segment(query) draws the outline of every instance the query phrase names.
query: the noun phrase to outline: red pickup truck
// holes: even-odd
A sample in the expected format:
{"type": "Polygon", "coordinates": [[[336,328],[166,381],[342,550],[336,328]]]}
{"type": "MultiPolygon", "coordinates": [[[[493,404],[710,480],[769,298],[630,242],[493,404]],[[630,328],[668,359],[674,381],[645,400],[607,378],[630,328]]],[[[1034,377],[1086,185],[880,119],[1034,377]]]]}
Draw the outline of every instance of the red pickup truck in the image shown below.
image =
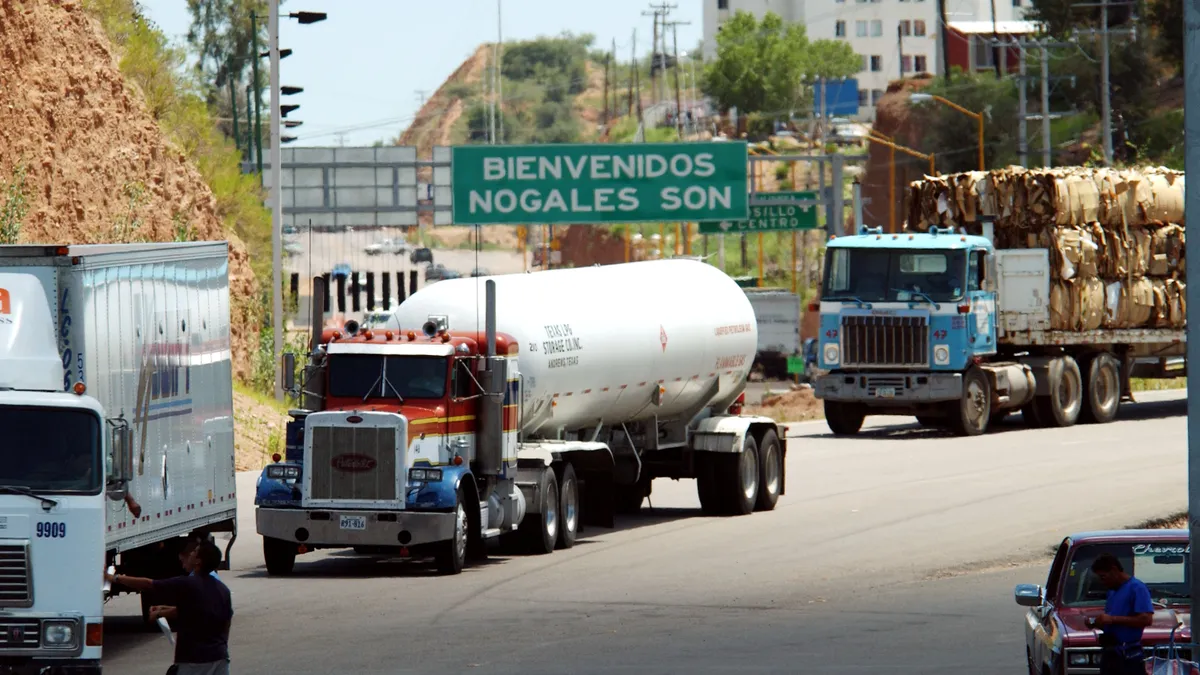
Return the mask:
{"type": "Polygon", "coordinates": [[[1033,584],[1018,584],[1014,593],[1017,604],[1029,608],[1025,618],[1026,654],[1030,675],[1081,675],[1099,673],[1100,649],[1096,630],[1086,625],[1086,618],[1103,613],[1107,590],[1091,571],[1092,562],[1104,553],[1115,555],[1126,571],[1146,583],[1156,608],[1153,624],[1144,631],[1143,642],[1148,657],[1153,651],[1164,657],[1174,628],[1180,658],[1190,658],[1190,609],[1188,563],[1190,548],[1187,529],[1170,530],[1123,530],[1079,533],[1065,538],[1059,546],[1044,587],[1033,584]]]}

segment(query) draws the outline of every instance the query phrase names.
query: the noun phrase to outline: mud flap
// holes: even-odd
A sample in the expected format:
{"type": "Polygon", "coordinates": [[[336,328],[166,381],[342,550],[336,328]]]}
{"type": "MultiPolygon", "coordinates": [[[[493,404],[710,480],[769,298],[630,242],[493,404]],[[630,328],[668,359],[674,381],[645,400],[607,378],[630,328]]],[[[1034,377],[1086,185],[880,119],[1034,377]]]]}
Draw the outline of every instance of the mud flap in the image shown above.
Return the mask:
{"type": "Polygon", "coordinates": [[[612,528],[616,525],[614,520],[615,510],[615,485],[610,472],[579,471],[577,466],[577,476],[580,488],[580,503],[581,509],[579,530],[583,532],[584,526],[593,525],[599,527],[612,528]]]}

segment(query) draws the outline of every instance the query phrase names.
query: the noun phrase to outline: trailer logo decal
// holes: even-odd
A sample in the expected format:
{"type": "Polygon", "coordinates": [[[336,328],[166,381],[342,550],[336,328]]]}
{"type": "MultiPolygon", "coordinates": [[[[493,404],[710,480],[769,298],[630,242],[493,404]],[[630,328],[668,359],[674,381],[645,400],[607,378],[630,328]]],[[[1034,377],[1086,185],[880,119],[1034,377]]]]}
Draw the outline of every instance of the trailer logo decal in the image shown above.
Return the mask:
{"type": "Polygon", "coordinates": [[[11,299],[9,291],[4,288],[0,288],[0,324],[11,324],[12,320],[9,315],[11,314],[11,299]]]}
{"type": "Polygon", "coordinates": [[[332,458],[331,465],[334,469],[345,472],[358,473],[367,472],[373,470],[377,464],[376,460],[368,456],[357,454],[341,454],[332,458]]]}

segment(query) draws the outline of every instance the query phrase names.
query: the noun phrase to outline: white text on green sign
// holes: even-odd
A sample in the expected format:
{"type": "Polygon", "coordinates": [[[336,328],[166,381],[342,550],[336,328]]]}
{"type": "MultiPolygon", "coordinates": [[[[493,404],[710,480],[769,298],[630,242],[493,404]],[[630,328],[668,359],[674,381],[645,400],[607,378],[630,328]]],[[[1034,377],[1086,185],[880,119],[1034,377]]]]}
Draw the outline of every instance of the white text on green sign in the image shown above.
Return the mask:
{"type": "Polygon", "coordinates": [[[465,146],[453,148],[453,219],[456,224],[583,223],[679,221],[745,219],[748,214],[746,186],[746,144],[742,142],[603,145],[465,146]]]}

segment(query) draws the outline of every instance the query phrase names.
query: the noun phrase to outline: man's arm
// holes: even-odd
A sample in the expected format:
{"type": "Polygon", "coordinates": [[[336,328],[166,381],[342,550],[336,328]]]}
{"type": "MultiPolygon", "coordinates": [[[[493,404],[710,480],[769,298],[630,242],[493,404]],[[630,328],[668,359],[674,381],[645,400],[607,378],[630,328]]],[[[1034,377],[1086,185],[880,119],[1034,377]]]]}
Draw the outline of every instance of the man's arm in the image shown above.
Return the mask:
{"type": "Polygon", "coordinates": [[[146,592],[152,589],[155,582],[149,578],[134,577],[123,575],[110,575],[106,574],[105,577],[108,582],[115,584],[120,585],[135,592],[142,593],[146,592]]]}

